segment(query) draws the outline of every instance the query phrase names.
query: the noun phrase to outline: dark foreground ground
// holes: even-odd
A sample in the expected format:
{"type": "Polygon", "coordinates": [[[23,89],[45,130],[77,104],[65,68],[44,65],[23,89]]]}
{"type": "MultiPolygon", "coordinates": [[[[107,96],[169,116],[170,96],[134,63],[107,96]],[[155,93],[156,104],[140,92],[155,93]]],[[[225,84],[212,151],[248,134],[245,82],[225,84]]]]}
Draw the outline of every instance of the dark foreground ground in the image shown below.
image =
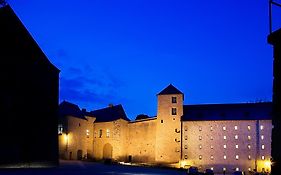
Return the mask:
{"type": "Polygon", "coordinates": [[[186,175],[186,172],[177,170],[160,168],[138,167],[133,166],[115,165],[107,165],[99,163],[88,162],[74,161],[60,161],[61,165],[57,168],[45,169],[35,168],[37,169],[0,169],[0,175],[13,175],[17,174],[26,175],[186,175]]]}

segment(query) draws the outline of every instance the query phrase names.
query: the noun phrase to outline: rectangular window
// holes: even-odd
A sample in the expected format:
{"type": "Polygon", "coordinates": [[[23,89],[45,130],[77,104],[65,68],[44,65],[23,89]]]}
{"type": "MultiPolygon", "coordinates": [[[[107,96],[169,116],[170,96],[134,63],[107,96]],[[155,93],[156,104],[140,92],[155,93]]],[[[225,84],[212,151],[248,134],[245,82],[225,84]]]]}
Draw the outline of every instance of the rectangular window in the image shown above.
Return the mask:
{"type": "Polygon", "coordinates": [[[213,140],[213,136],[210,136],[210,139],[213,140]]]}
{"type": "Polygon", "coordinates": [[[235,157],[237,161],[239,159],[239,155],[237,155],[235,157]]]}
{"type": "Polygon", "coordinates": [[[99,138],[103,137],[102,136],[102,129],[100,129],[99,132],[99,138]]]}
{"type": "Polygon", "coordinates": [[[251,140],[251,136],[248,136],[248,140],[251,140]]]}
{"type": "Polygon", "coordinates": [[[237,140],[238,139],[238,135],[235,135],[235,139],[237,140]]]}
{"type": "Polygon", "coordinates": [[[202,149],[202,145],[200,143],[199,148],[200,149],[202,149]]]}
{"type": "Polygon", "coordinates": [[[177,103],[177,97],[172,97],[172,103],[177,103]]]}
{"type": "Polygon", "coordinates": [[[89,138],[90,132],[87,128],[86,133],[87,138],[89,138]]]}
{"type": "Polygon", "coordinates": [[[187,149],[187,145],[185,145],[184,148],[187,149]]]}
{"type": "Polygon", "coordinates": [[[249,124],[248,126],[248,130],[251,130],[251,126],[249,124]]]}
{"type": "Polygon", "coordinates": [[[235,126],[234,129],[237,130],[238,130],[238,126],[235,126]]]}
{"type": "Polygon", "coordinates": [[[235,147],[237,149],[240,147],[236,144],[235,147]]]}
{"type": "Polygon", "coordinates": [[[228,148],[227,147],[226,144],[223,145],[224,149],[228,148]]]}
{"type": "Polygon", "coordinates": [[[60,124],[58,126],[58,134],[62,135],[61,134],[63,133],[63,126],[64,125],[60,124]]]}
{"type": "Polygon", "coordinates": [[[214,158],[213,154],[212,156],[211,154],[210,159],[213,160],[214,158]]]}
{"type": "Polygon", "coordinates": [[[226,131],[226,126],[223,126],[223,130],[226,131]]]}
{"type": "Polygon", "coordinates": [[[265,145],[262,145],[261,148],[263,151],[265,149],[265,145]]]}
{"type": "Polygon", "coordinates": [[[184,157],[186,160],[188,158],[187,154],[185,154],[184,157]]]}
{"type": "Polygon", "coordinates": [[[234,170],[239,171],[239,168],[238,167],[234,170]]]}
{"type": "Polygon", "coordinates": [[[176,108],[172,108],[172,115],[177,115],[177,109],[176,108]]]}
{"type": "Polygon", "coordinates": [[[161,120],[161,123],[163,123],[163,120],[161,120]]]}
{"type": "Polygon", "coordinates": [[[248,160],[251,160],[251,156],[249,154],[248,156],[248,160]]]}
{"type": "Polygon", "coordinates": [[[200,125],[199,127],[199,131],[202,131],[202,127],[200,125]]]}
{"type": "Polygon", "coordinates": [[[213,127],[211,125],[210,130],[213,131],[213,127]]]}
{"type": "Polygon", "coordinates": [[[262,124],[260,127],[260,130],[263,130],[264,128],[264,126],[262,124]]]}
{"type": "Polygon", "coordinates": [[[226,136],[223,136],[223,139],[226,140],[226,136]]]}
{"type": "Polygon", "coordinates": [[[265,160],[265,156],[261,156],[261,159],[264,160],[265,160]]]}
{"type": "Polygon", "coordinates": [[[249,143],[247,147],[249,148],[247,149],[251,149],[251,145],[249,143]]]}
{"type": "Polygon", "coordinates": [[[223,171],[226,171],[226,168],[224,166],[223,171]]]}
{"type": "Polygon", "coordinates": [[[202,155],[199,155],[199,160],[202,160],[202,155]]]}
{"type": "Polygon", "coordinates": [[[212,144],[210,147],[212,150],[214,148],[212,144]]]}
{"type": "Polygon", "coordinates": [[[110,130],[108,128],[106,131],[106,137],[109,138],[110,136],[110,130]]]}
{"type": "Polygon", "coordinates": [[[264,140],[264,135],[261,135],[261,140],[264,140]]]}
{"type": "Polygon", "coordinates": [[[199,140],[202,140],[202,136],[199,136],[199,140]]]}
{"type": "Polygon", "coordinates": [[[224,160],[226,160],[226,155],[223,156],[224,160]]]}
{"type": "Polygon", "coordinates": [[[187,135],[185,135],[185,140],[187,140],[187,135]]]}

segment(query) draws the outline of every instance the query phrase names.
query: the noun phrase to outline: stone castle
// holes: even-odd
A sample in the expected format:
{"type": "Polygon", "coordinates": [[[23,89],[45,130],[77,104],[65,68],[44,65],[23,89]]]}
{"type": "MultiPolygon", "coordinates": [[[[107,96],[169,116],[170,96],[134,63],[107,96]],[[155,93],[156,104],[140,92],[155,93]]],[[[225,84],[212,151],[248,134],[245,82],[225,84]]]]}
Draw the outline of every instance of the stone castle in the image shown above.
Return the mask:
{"type": "Polygon", "coordinates": [[[76,105],[65,101],[60,104],[59,139],[59,147],[60,157],[64,159],[110,159],[121,162],[136,162],[157,164],[174,165],[180,167],[198,166],[199,170],[212,169],[216,172],[232,172],[236,170],[245,171],[251,171],[255,169],[258,171],[270,171],[271,163],[271,142],[272,120],[271,121],[272,106],[272,102],[260,103],[214,104],[194,105],[183,105],[184,94],[172,85],[169,85],[157,95],[158,102],[157,107],[157,116],[153,117],[142,116],[133,121],[128,119],[122,106],[118,105],[115,106],[111,105],[106,108],[89,112],[82,110],[76,105]]]}

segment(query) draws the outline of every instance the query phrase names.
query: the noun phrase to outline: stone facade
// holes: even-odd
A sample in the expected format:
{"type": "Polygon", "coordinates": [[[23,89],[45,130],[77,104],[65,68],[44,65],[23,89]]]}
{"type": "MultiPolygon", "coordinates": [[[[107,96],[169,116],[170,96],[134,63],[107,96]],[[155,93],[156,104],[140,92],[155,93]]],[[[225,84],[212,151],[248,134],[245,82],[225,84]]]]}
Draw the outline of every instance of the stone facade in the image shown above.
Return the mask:
{"type": "Polygon", "coordinates": [[[260,115],[269,115],[270,111],[264,109],[270,108],[271,104],[227,104],[221,106],[226,116],[221,114],[223,120],[218,117],[206,119],[202,116],[204,112],[207,116],[212,113],[214,116],[218,116],[214,111],[220,113],[220,106],[214,110],[212,105],[197,106],[183,105],[184,94],[170,86],[157,95],[158,101],[157,116],[150,118],[144,118],[132,121],[121,115],[119,109],[123,107],[118,105],[91,112],[84,113],[85,118],[80,118],[68,116],[67,123],[61,124],[67,129],[68,141],[65,132],[60,137],[60,151],[63,158],[69,159],[71,154],[71,158],[75,159],[79,158],[78,151],[83,153],[82,158],[93,158],[98,160],[105,159],[112,159],[118,161],[133,162],[171,164],[177,163],[178,167],[186,168],[190,166],[197,166],[200,170],[212,169],[216,172],[223,173],[223,171],[232,172],[237,169],[245,171],[256,169],[259,171],[270,171],[271,145],[271,133],[272,125],[270,117],[260,115]],[[253,113],[253,117],[249,117],[247,110],[253,113]],[[245,116],[238,116],[242,111],[245,116]],[[227,115],[233,116],[227,119],[227,115]],[[122,117],[112,117],[119,115],[122,117]],[[199,112],[196,108],[200,108],[199,112]]]}

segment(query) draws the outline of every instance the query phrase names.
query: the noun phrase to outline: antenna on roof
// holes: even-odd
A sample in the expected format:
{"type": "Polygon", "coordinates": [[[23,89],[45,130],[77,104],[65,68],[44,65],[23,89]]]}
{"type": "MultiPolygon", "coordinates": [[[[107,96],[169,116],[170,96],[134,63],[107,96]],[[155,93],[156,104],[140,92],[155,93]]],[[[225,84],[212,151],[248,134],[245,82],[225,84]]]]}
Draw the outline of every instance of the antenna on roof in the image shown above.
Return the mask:
{"type": "Polygon", "coordinates": [[[2,6],[3,7],[7,5],[7,4],[6,0],[0,0],[0,8],[2,6]]]}
{"type": "Polygon", "coordinates": [[[269,31],[271,35],[272,31],[272,5],[274,5],[280,7],[281,7],[281,4],[278,3],[273,1],[274,0],[269,0],[269,31]]]}

